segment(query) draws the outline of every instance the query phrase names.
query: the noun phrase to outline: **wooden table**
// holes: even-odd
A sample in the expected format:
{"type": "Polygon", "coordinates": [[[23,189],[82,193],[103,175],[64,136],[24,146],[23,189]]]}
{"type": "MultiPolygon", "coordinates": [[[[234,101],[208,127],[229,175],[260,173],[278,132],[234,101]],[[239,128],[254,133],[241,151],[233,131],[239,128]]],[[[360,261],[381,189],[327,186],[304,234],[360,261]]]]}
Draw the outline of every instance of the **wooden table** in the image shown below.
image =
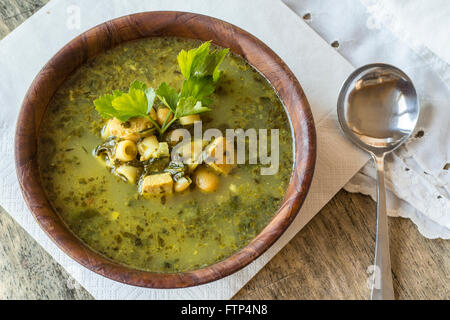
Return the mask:
{"type": "MultiPolygon", "coordinates": [[[[369,297],[369,290],[366,284],[368,275],[366,271],[368,266],[372,264],[375,238],[375,204],[369,197],[340,191],[294,239],[283,249],[234,297],[238,299],[365,299],[369,297]]],[[[74,280],[52,259],[4,210],[0,208],[0,299],[93,299],[84,289],[74,285],[74,280]]],[[[428,240],[421,236],[412,221],[399,218],[389,218],[393,275],[396,297],[400,299],[450,299],[450,241],[440,240],[428,240]]],[[[0,6],[0,40],[47,2],[49,0],[3,0],[0,6]]]]}

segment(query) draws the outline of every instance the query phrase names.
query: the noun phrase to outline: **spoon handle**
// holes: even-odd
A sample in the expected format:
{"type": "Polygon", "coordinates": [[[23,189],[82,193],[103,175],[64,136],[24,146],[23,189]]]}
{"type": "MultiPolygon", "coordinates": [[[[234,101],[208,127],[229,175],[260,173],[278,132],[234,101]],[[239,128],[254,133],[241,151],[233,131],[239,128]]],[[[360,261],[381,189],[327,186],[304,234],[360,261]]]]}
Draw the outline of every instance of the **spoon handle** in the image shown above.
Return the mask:
{"type": "Polygon", "coordinates": [[[374,157],[377,169],[377,226],[376,237],[375,256],[372,291],[371,296],[371,300],[393,300],[394,297],[389,246],[389,238],[388,223],[386,205],[386,198],[384,178],[384,154],[381,156],[372,156],[374,157]]]}

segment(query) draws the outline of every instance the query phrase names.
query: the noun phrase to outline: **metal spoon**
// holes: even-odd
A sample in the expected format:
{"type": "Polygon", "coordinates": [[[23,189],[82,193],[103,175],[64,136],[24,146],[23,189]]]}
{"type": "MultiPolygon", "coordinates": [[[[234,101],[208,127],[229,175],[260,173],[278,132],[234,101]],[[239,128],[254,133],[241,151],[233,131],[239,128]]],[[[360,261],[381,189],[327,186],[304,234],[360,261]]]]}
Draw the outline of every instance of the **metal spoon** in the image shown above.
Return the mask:
{"type": "Polygon", "coordinates": [[[370,153],[374,159],[377,169],[377,227],[374,269],[371,300],[394,299],[389,247],[388,221],[387,217],[384,178],[384,161],[385,155],[400,146],[412,133],[418,120],[419,106],[416,91],[411,81],[406,74],[397,68],[386,64],[371,64],[362,67],[353,72],[345,82],[340,92],[337,105],[337,111],[340,124],[346,136],[354,143],[362,149],[370,153]]]}

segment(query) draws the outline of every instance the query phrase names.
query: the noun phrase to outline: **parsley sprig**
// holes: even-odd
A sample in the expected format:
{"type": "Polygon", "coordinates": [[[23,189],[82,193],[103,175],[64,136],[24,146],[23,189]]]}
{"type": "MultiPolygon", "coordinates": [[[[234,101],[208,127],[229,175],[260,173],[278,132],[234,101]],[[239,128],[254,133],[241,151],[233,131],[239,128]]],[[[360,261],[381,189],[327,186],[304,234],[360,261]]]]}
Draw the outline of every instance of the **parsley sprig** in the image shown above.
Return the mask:
{"type": "Polygon", "coordinates": [[[210,50],[211,41],[207,41],[197,48],[186,51],[182,49],[177,58],[180,69],[185,79],[179,92],[174,88],[164,82],[162,82],[156,91],[152,88],[141,82],[136,80],[131,84],[127,93],[115,89],[111,94],[104,94],[94,101],[95,108],[103,118],[116,118],[123,122],[135,117],[144,117],[150,120],[159,133],[163,134],[174,122],[182,117],[206,112],[212,110],[208,107],[212,102],[210,96],[214,91],[221,74],[219,67],[230,49],[214,50],[210,50]],[[149,115],[157,97],[170,111],[164,122],[161,126],[149,115]]]}

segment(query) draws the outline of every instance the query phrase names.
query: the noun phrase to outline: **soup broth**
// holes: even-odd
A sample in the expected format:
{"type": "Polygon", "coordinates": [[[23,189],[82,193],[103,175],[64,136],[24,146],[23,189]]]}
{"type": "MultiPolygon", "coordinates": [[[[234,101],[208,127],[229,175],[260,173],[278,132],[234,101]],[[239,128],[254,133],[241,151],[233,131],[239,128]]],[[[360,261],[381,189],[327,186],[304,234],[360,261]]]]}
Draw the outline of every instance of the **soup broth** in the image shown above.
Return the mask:
{"type": "Polygon", "coordinates": [[[49,201],[74,234],[94,250],[119,263],[138,269],[154,272],[179,272],[192,270],[207,266],[226,258],[245,246],[266,226],[277,210],[284,196],[292,170],[292,140],[290,126],[282,104],[270,84],[241,57],[228,53],[221,66],[222,75],[212,99],[211,111],[202,114],[203,129],[216,128],[223,130],[233,128],[279,129],[280,162],[278,172],[273,175],[260,175],[261,164],[238,164],[229,175],[220,177],[220,184],[215,192],[205,193],[193,188],[181,193],[161,197],[145,198],[140,195],[136,186],[125,182],[113,174],[95,157],[93,150],[102,142],[101,131],[106,121],[98,115],[92,101],[101,95],[114,89],[126,89],[132,81],[139,80],[155,88],[163,81],[179,89],[183,78],[177,63],[177,53],[198,46],[201,42],[189,39],[171,38],[150,38],[125,43],[95,57],[76,70],[58,89],[49,105],[41,126],[38,145],[40,174],[49,201]]]}

